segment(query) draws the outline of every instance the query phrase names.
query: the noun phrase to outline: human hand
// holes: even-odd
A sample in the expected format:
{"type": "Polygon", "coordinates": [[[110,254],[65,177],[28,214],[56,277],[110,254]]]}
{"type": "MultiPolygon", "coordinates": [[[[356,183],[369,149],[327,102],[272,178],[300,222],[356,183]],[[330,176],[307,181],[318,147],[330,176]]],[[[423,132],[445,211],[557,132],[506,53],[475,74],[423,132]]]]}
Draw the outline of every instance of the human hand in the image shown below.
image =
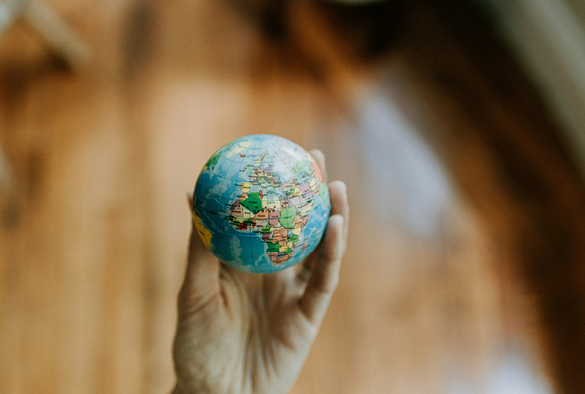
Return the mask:
{"type": "MultiPolygon", "coordinates": [[[[173,393],[222,394],[286,394],[296,380],[308,355],[337,285],[341,260],[346,248],[349,214],[345,184],[339,180],[329,183],[331,212],[323,239],[313,253],[299,265],[273,274],[258,275],[241,272],[219,262],[205,247],[194,228],[191,234],[186,274],[178,299],[178,321],[173,350],[174,363],[177,380],[173,393]]],[[[312,154],[326,177],[324,157],[320,151],[314,150],[312,154]]]]}

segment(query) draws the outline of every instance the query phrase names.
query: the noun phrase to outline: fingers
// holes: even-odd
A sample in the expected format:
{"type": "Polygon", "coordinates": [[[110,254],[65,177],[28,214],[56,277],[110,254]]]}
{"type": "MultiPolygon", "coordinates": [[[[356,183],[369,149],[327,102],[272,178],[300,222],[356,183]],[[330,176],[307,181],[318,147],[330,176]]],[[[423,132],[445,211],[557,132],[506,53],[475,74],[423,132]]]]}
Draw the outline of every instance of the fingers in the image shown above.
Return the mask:
{"type": "Polygon", "coordinates": [[[315,266],[311,277],[299,304],[300,311],[316,326],[320,325],[324,317],[330,302],[332,296],[338,284],[341,259],[345,248],[343,244],[343,237],[344,217],[339,214],[337,214],[329,218],[325,235],[322,242],[319,246],[316,256],[315,266]]]}
{"type": "Polygon", "coordinates": [[[343,216],[344,220],[343,231],[342,235],[343,239],[344,251],[345,251],[349,229],[349,219],[350,213],[347,194],[347,188],[344,182],[337,180],[339,181],[333,181],[329,186],[331,206],[331,216],[339,214],[339,215],[343,216]]]}
{"type": "MultiPolygon", "coordinates": [[[[337,181],[333,181],[329,186],[331,205],[332,206],[330,215],[332,216],[338,214],[342,215],[345,219],[343,233],[344,245],[346,245],[347,238],[349,227],[349,207],[347,199],[347,190],[345,183],[339,180],[337,181]]],[[[316,161],[322,172],[325,182],[327,182],[327,175],[325,157],[322,151],[318,149],[314,149],[310,151],[310,153],[316,161]]]]}
{"type": "MultiPolygon", "coordinates": [[[[339,214],[344,217],[344,222],[342,234],[342,238],[344,247],[344,253],[346,247],[349,228],[349,208],[347,196],[347,189],[344,182],[338,180],[330,183],[329,187],[331,206],[330,216],[339,214]]],[[[308,272],[314,269],[317,256],[316,252],[306,258],[302,267],[299,268],[298,275],[300,279],[306,279],[308,276],[308,272]]]]}
{"type": "Polygon", "coordinates": [[[323,240],[315,252],[305,262],[300,274],[303,280],[308,278],[307,269],[312,272],[304,293],[299,304],[302,313],[315,325],[320,325],[330,302],[332,295],[338,284],[341,259],[345,252],[349,226],[349,209],[346,185],[341,181],[333,181],[329,185],[331,204],[331,213],[323,240]]]}
{"type": "MultiPolygon", "coordinates": [[[[181,291],[181,297],[184,302],[191,302],[198,297],[210,295],[219,292],[219,277],[220,263],[204,244],[198,231],[198,225],[201,231],[206,231],[196,222],[200,219],[193,214],[192,229],[189,242],[187,263],[187,267],[185,277],[181,291]]],[[[188,201],[190,209],[192,209],[192,196],[188,194],[188,201]]]]}

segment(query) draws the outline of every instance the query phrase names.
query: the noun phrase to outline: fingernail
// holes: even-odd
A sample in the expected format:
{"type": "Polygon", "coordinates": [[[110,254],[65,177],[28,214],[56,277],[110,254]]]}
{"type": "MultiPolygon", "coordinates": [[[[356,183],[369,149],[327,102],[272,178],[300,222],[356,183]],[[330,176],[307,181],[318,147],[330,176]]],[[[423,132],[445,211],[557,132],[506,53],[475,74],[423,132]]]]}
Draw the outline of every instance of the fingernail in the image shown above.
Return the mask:
{"type": "Polygon", "coordinates": [[[341,225],[343,225],[345,219],[344,218],[341,214],[336,214],[329,217],[329,221],[333,220],[333,221],[337,220],[341,221],[341,225]]]}
{"type": "Polygon", "coordinates": [[[343,192],[345,195],[347,192],[347,186],[344,181],[338,180],[333,181],[335,182],[330,182],[333,183],[338,184],[341,192],[343,192]]]}

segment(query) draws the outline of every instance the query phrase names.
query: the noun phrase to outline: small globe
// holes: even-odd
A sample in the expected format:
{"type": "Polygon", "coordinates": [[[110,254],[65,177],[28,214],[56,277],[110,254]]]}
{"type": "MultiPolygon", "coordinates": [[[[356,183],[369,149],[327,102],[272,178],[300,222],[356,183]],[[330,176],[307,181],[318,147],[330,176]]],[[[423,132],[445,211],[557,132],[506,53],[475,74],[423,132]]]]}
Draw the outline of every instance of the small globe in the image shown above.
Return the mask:
{"type": "Polygon", "coordinates": [[[246,136],[235,140],[220,148],[205,164],[196,182],[193,201],[193,219],[197,230],[205,246],[221,261],[234,268],[250,273],[271,273],[279,271],[298,263],[314,250],[323,236],[330,210],[329,192],[321,171],[314,158],[300,146],[282,137],[261,134],[246,136]]]}

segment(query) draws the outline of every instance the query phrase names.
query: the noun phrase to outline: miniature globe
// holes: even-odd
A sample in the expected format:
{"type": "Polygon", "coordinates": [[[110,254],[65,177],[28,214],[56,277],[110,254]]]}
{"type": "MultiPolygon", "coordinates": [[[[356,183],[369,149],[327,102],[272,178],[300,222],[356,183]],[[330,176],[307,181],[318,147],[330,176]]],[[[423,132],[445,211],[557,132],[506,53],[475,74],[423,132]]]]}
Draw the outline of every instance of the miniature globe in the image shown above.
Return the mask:
{"type": "Polygon", "coordinates": [[[282,137],[261,134],[242,137],[222,146],[205,164],[196,182],[193,201],[193,219],[198,233],[206,247],[222,262],[241,271],[256,273],[271,273],[279,271],[298,263],[314,250],[323,236],[330,210],[329,192],[320,169],[312,156],[298,145],[282,137]]]}

